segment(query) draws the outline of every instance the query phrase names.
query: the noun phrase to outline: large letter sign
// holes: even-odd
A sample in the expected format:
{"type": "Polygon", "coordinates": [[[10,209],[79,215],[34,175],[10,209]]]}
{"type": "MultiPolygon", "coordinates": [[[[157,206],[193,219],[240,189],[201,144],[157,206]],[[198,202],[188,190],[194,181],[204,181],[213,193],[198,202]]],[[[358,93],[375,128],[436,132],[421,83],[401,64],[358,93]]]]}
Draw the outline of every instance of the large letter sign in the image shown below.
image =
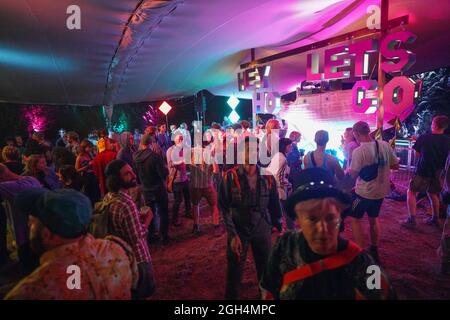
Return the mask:
{"type": "Polygon", "coordinates": [[[381,53],[384,58],[390,60],[398,60],[398,62],[388,61],[383,62],[381,66],[384,72],[388,73],[403,72],[407,71],[415,62],[415,54],[405,49],[399,49],[401,43],[411,43],[415,41],[416,37],[414,34],[408,31],[403,31],[389,34],[382,40],[380,50],[381,53]]]}
{"type": "Polygon", "coordinates": [[[252,68],[248,69],[241,73],[238,73],[238,83],[239,91],[245,91],[249,87],[255,86],[257,88],[268,88],[268,79],[270,71],[270,66],[266,65],[267,66],[261,66],[256,68],[252,68]]]}
{"type": "Polygon", "coordinates": [[[324,78],[332,80],[333,79],[337,79],[348,78],[350,75],[349,66],[350,68],[350,61],[348,53],[348,47],[344,46],[333,48],[325,51],[325,69],[324,78]]]}
{"type": "Polygon", "coordinates": [[[384,106],[386,111],[397,116],[399,116],[404,112],[409,110],[413,105],[416,97],[416,93],[419,89],[419,84],[410,79],[405,76],[398,77],[394,77],[390,82],[385,85],[384,90],[384,106]]]}
{"type": "MultiPolygon", "coordinates": [[[[325,50],[323,72],[321,72],[320,63],[321,58],[317,52],[307,54],[306,81],[317,81],[343,79],[351,77],[366,77],[371,74],[370,61],[370,54],[379,51],[383,58],[381,67],[384,72],[393,74],[406,72],[415,62],[415,54],[401,47],[405,44],[411,44],[417,37],[409,31],[401,31],[388,34],[381,41],[376,39],[369,39],[343,46],[336,47],[325,50]]],[[[416,82],[404,76],[395,77],[384,86],[384,103],[385,111],[392,115],[404,117],[412,111],[415,100],[420,96],[421,82],[416,82]]],[[[369,114],[374,112],[379,108],[378,83],[374,80],[360,80],[355,83],[353,88],[352,107],[355,112],[369,114]]],[[[258,88],[268,88],[268,77],[270,70],[270,66],[261,66],[248,69],[238,75],[239,90],[242,91],[251,86],[258,88]]],[[[253,113],[275,113],[279,105],[279,96],[275,93],[255,91],[253,97],[253,113]]]]}
{"type": "Polygon", "coordinates": [[[352,102],[353,110],[357,113],[373,113],[377,110],[378,106],[378,100],[377,95],[371,95],[374,97],[368,97],[367,91],[374,91],[378,89],[378,84],[376,80],[360,80],[362,81],[357,81],[353,87],[352,92],[352,102]]]}
{"type": "Polygon", "coordinates": [[[378,47],[378,41],[370,39],[351,44],[349,47],[349,55],[354,57],[354,76],[357,77],[365,76],[369,75],[369,54],[377,51],[378,47]]]}
{"type": "MultiPolygon", "coordinates": [[[[421,84],[410,79],[404,76],[399,77],[395,77],[384,86],[384,97],[383,102],[386,112],[399,117],[402,115],[404,117],[411,112],[416,98],[418,98],[421,84]]],[[[402,31],[387,35],[381,42],[380,48],[380,52],[384,58],[388,60],[383,62],[381,66],[384,72],[390,73],[405,72],[415,63],[415,54],[405,49],[400,49],[401,43],[412,43],[417,38],[413,33],[406,31],[402,31]]],[[[378,107],[379,102],[377,96],[366,98],[366,90],[372,90],[374,87],[373,79],[369,81],[360,81],[356,82],[353,88],[353,93],[352,102],[354,111],[358,113],[371,113],[377,109],[372,107],[378,107]]],[[[361,74],[361,67],[358,60],[358,55],[374,48],[374,44],[371,46],[367,43],[360,46],[350,45],[350,54],[355,54],[355,75],[361,74]]],[[[367,68],[363,63],[362,69],[367,68]]]]}
{"type": "Polygon", "coordinates": [[[320,57],[318,53],[307,54],[306,80],[309,81],[318,81],[323,80],[323,75],[319,70],[320,63],[319,62],[320,57]]]}

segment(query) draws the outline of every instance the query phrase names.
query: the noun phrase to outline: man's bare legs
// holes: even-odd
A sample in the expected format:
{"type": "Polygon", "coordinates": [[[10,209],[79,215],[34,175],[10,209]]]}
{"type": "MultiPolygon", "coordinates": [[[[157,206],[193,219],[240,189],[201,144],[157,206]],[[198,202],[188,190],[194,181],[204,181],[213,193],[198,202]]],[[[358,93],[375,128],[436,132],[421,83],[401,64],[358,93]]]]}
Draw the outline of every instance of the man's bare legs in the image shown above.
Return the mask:
{"type": "Polygon", "coordinates": [[[379,219],[377,218],[370,218],[369,216],[370,233],[371,241],[371,245],[374,246],[378,246],[380,230],[379,219]]]}
{"type": "Polygon", "coordinates": [[[408,188],[407,195],[407,201],[408,217],[402,224],[402,226],[407,227],[415,227],[416,225],[415,216],[416,218],[416,212],[417,202],[416,200],[417,192],[412,191],[408,188]]]}
{"type": "Polygon", "coordinates": [[[361,219],[353,218],[353,216],[351,220],[352,226],[352,231],[355,242],[362,248],[364,248],[364,237],[362,228],[361,219]]]}

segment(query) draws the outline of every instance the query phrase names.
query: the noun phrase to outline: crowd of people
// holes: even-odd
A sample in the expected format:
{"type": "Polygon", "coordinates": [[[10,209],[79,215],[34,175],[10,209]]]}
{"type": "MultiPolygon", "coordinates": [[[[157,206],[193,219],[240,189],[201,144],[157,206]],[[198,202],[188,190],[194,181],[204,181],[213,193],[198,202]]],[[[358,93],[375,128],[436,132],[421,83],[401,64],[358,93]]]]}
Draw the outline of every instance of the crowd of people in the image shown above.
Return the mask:
{"type": "MultiPolygon", "coordinates": [[[[305,154],[297,147],[303,135],[297,131],[288,132],[282,122],[271,118],[265,125],[252,128],[246,120],[225,127],[215,122],[205,128],[193,121],[191,133],[187,124],[171,125],[169,132],[164,124],[146,127],[143,135],[126,132],[110,135],[105,129],[81,141],[77,132],[60,130],[60,138],[54,143],[47,141],[43,133],[35,132],[25,144],[20,136],[7,139],[1,153],[0,176],[0,268],[8,263],[7,224],[11,226],[21,268],[26,276],[7,294],[6,299],[143,299],[151,296],[158,286],[151,255],[151,246],[158,241],[170,250],[170,229],[180,227],[182,204],[184,208],[184,219],[192,219],[192,234],[196,236],[202,234],[200,200],[206,198],[214,227],[214,236],[221,236],[225,230],[227,237],[225,298],[238,299],[242,275],[250,246],[253,255],[262,298],[269,299],[393,299],[396,294],[383,270],[380,288],[369,288],[367,268],[373,265],[382,266],[378,250],[380,235],[379,216],[384,198],[389,194],[391,186],[390,171],[399,169],[399,161],[390,143],[373,138],[368,124],[361,121],[343,132],[342,147],[345,158],[343,163],[327,151],[329,132],[320,129],[315,135],[316,149],[305,154]],[[81,290],[71,290],[66,284],[68,265],[80,266],[81,290]],[[341,237],[345,217],[350,218],[354,241],[341,237]],[[369,216],[370,246],[366,248],[362,220],[365,214],[369,216]],[[173,194],[173,202],[169,213],[169,194],[173,194]],[[278,240],[272,245],[273,233],[278,233],[278,240]]],[[[442,189],[441,178],[450,149],[450,137],[444,133],[450,124],[446,115],[433,118],[432,134],[420,136],[413,148],[419,153],[419,161],[408,191],[408,217],[403,225],[411,229],[415,227],[416,195],[426,192],[432,205],[432,216],[427,223],[439,226],[439,195],[442,189]]]]}

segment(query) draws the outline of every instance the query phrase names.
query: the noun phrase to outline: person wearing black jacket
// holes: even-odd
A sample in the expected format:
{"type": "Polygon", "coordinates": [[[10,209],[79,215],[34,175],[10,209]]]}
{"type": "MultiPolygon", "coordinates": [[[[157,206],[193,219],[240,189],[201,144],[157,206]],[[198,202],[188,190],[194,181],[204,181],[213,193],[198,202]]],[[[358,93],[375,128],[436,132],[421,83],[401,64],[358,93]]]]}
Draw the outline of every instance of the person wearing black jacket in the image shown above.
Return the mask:
{"type": "MultiPolygon", "coordinates": [[[[168,196],[166,188],[166,180],[168,175],[168,171],[161,148],[158,145],[154,136],[150,135],[145,135],[142,139],[139,149],[134,155],[134,166],[141,182],[143,189],[145,202],[147,206],[151,207],[152,211],[156,212],[160,215],[161,225],[160,231],[163,244],[167,244],[169,240],[168,231],[169,227],[168,206],[168,196]]],[[[149,237],[154,234],[155,226],[155,218],[150,226],[149,237]]]]}

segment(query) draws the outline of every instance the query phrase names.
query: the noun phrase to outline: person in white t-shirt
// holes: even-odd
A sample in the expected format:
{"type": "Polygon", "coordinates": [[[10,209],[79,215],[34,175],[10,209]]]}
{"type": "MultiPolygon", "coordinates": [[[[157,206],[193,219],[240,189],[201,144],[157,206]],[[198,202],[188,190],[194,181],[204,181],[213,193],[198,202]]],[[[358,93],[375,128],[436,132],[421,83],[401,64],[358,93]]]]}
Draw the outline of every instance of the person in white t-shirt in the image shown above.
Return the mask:
{"type": "Polygon", "coordinates": [[[378,252],[379,232],[379,223],[378,218],[384,197],[388,195],[390,191],[390,169],[398,170],[399,166],[399,162],[391,146],[386,141],[374,141],[370,136],[370,130],[369,125],[365,122],[361,121],[354,124],[353,129],[353,133],[360,146],[353,151],[352,160],[349,171],[353,178],[357,178],[354,197],[352,207],[352,212],[349,214],[352,218],[352,229],[354,238],[356,242],[360,247],[364,247],[364,237],[361,222],[361,220],[366,212],[369,218],[371,245],[369,251],[374,259],[379,262],[378,252]],[[367,174],[367,167],[376,163],[378,163],[377,173],[376,178],[367,174]]]}
{"type": "MultiPolygon", "coordinates": [[[[286,156],[292,149],[292,141],[287,138],[281,138],[279,142],[279,151],[275,154],[266,170],[274,176],[277,185],[277,189],[279,197],[284,209],[286,200],[288,196],[292,190],[292,186],[289,180],[290,169],[288,165],[286,156]]],[[[286,225],[289,230],[293,230],[295,227],[294,221],[289,217],[285,214],[286,221],[286,225]]]]}
{"type": "Polygon", "coordinates": [[[267,149],[268,155],[271,155],[276,150],[272,150],[272,143],[274,142],[278,142],[280,138],[279,134],[281,129],[280,122],[276,119],[269,119],[266,124],[265,128],[266,130],[266,135],[262,137],[264,138],[262,140],[265,144],[267,149]]]}
{"type": "MultiPolygon", "coordinates": [[[[183,122],[183,123],[180,124],[180,127],[176,130],[179,132],[183,135],[183,140],[185,145],[189,148],[193,147],[192,146],[191,135],[188,129],[188,128],[187,124],[183,122]]],[[[174,137],[173,138],[174,140],[174,137]]]]}

